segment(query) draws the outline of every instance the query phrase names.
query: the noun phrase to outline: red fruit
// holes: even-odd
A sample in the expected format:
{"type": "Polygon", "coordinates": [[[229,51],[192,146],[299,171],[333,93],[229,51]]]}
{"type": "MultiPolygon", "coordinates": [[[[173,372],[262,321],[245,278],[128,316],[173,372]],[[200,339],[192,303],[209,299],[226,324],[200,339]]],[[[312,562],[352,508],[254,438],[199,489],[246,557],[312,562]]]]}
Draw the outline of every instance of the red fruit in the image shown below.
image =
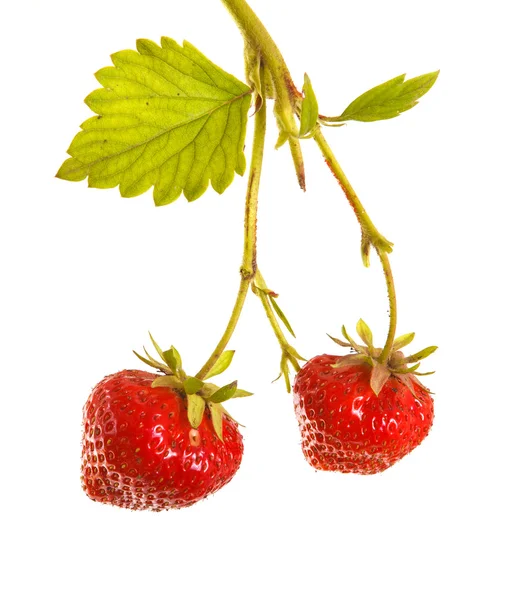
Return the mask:
{"type": "Polygon", "coordinates": [[[158,377],[152,373],[138,370],[126,370],[106,377],[95,387],[85,405],[83,413],[82,482],[84,491],[93,500],[136,510],[150,509],[156,511],[189,506],[215,492],[231,480],[239,468],[243,452],[242,437],[235,422],[223,415],[223,442],[216,436],[208,407],[198,429],[193,429],[188,420],[186,399],[183,394],[167,387],[152,388],[151,383],[158,377]]]}
{"type": "Polygon", "coordinates": [[[297,375],[294,384],[294,404],[302,438],[302,448],[306,459],[312,467],[322,470],[371,474],[383,471],[408,454],[425,439],[433,423],[433,402],[431,397],[413,376],[409,380],[413,391],[398,377],[391,374],[377,396],[370,385],[371,366],[364,363],[333,367],[342,357],[323,354],[310,360],[297,375]]]}

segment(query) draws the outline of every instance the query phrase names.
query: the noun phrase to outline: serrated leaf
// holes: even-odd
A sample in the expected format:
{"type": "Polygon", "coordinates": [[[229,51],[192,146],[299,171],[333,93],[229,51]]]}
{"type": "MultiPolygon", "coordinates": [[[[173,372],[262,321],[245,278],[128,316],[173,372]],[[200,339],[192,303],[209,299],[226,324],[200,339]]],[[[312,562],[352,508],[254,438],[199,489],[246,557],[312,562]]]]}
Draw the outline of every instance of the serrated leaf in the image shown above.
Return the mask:
{"type": "Polygon", "coordinates": [[[367,324],[360,318],[356,327],[357,332],[359,336],[369,349],[369,350],[373,350],[373,335],[371,330],[367,324]]]}
{"type": "Polygon", "coordinates": [[[393,345],[393,351],[395,351],[399,350],[408,345],[414,340],[415,334],[416,333],[408,333],[400,336],[395,339],[393,345]]]}
{"type": "Polygon", "coordinates": [[[209,399],[212,403],[220,403],[231,399],[234,395],[237,389],[237,381],[235,381],[222,387],[215,392],[209,399]]]}
{"type": "Polygon", "coordinates": [[[230,365],[234,356],[235,351],[231,350],[227,350],[223,352],[215,364],[205,377],[207,379],[223,373],[230,365]]]}
{"type": "Polygon", "coordinates": [[[302,102],[302,106],[300,118],[300,130],[299,135],[302,137],[310,133],[317,123],[319,112],[317,100],[310,80],[306,72],[304,75],[304,80],[303,91],[304,97],[302,102]]]}
{"type": "Polygon", "coordinates": [[[158,387],[167,387],[174,388],[180,390],[184,389],[183,383],[177,377],[169,375],[159,376],[152,382],[151,387],[155,388],[158,387]]]}
{"type": "Polygon", "coordinates": [[[216,434],[221,441],[223,441],[223,424],[222,424],[224,409],[220,404],[214,404],[212,401],[207,404],[209,405],[212,422],[216,434]]]}
{"type": "Polygon", "coordinates": [[[296,337],[294,332],[287,318],[283,312],[280,308],[273,295],[269,294],[267,295],[272,306],[276,313],[287,329],[292,336],[296,337]]]}
{"type": "Polygon", "coordinates": [[[401,75],[392,79],[369,90],[354,100],[339,117],[326,118],[328,121],[337,122],[352,120],[367,122],[389,119],[396,117],[415,106],[418,102],[419,98],[426,94],[436,81],[439,71],[419,76],[405,81],[405,75],[401,75]]]}
{"type": "Polygon", "coordinates": [[[191,394],[187,396],[188,406],[187,410],[189,423],[194,429],[198,428],[202,421],[206,404],[203,398],[195,394],[191,394]]]}
{"type": "Polygon", "coordinates": [[[209,183],[220,194],[232,183],[234,172],[243,175],[246,165],[243,149],[251,92],[250,88],[212,63],[192,45],[186,42],[181,46],[171,39],[163,36],[160,46],[149,40],[137,40],[137,51],[125,50],[112,55],[113,67],[106,67],[96,73],[96,77],[103,87],[92,92],[84,101],[97,115],[84,122],[68,150],[72,158],[65,161],[57,174],[60,178],[75,181],[88,177],[90,187],[111,188],[118,186],[123,197],[138,196],[153,186],[155,205],[166,205],[177,199],[182,192],[189,201],[194,200],[204,193],[209,183]]]}
{"type": "Polygon", "coordinates": [[[187,395],[192,395],[197,393],[204,386],[204,382],[197,378],[193,377],[187,377],[184,383],[184,389],[187,395]]]}

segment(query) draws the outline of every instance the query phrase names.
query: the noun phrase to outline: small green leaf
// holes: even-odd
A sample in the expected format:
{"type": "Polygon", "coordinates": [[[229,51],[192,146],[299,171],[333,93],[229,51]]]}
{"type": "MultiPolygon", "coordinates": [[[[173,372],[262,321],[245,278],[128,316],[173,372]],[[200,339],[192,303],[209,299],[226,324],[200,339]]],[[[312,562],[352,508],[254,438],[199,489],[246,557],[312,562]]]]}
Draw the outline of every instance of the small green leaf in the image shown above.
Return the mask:
{"type": "Polygon", "coordinates": [[[234,356],[235,351],[231,350],[227,350],[223,352],[215,364],[205,377],[207,379],[223,373],[230,365],[234,356]]]}
{"type": "Polygon", "coordinates": [[[273,295],[269,294],[267,296],[273,308],[278,316],[286,327],[290,334],[294,337],[296,337],[292,328],[287,318],[283,312],[280,308],[273,295]]]}
{"type": "Polygon", "coordinates": [[[396,117],[415,106],[420,98],[427,93],[434,84],[438,76],[439,71],[415,77],[405,82],[405,75],[401,75],[375,87],[369,90],[354,100],[339,117],[326,118],[325,120],[333,122],[341,122],[351,120],[367,122],[389,119],[396,117]]]}
{"type": "Polygon", "coordinates": [[[252,89],[215,65],[187,41],[181,46],[171,39],[163,36],[160,46],[149,40],[137,40],[137,51],[125,50],[112,55],[113,67],[105,67],[95,74],[102,87],[93,92],[84,100],[96,115],[84,122],[67,151],[72,158],[65,161],[56,175],[64,180],[77,181],[88,177],[90,187],[111,188],[118,186],[122,197],[136,197],[154,186],[155,205],[166,205],[177,199],[182,192],[189,201],[199,198],[210,184],[220,194],[231,184],[235,172],[242,175],[247,167],[243,150],[252,89]]]}
{"type": "Polygon", "coordinates": [[[367,324],[360,318],[356,327],[357,332],[359,336],[369,349],[369,350],[373,350],[373,335],[371,330],[367,324]]]}
{"type": "Polygon", "coordinates": [[[194,377],[187,377],[184,383],[184,389],[187,395],[192,395],[197,393],[204,386],[204,382],[194,377]]]}
{"type": "Polygon", "coordinates": [[[408,345],[414,340],[415,334],[416,333],[407,333],[396,338],[393,344],[393,351],[395,351],[399,350],[408,345]]]}
{"type": "Polygon", "coordinates": [[[196,430],[200,425],[202,421],[206,404],[203,398],[195,394],[187,395],[188,403],[188,419],[191,425],[196,430]]]}
{"type": "Polygon", "coordinates": [[[212,402],[208,403],[210,409],[211,417],[213,426],[217,436],[223,442],[223,424],[222,424],[224,409],[220,404],[215,404],[212,402]]]}
{"type": "Polygon", "coordinates": [[[155,388],[158,387],[167,387],[174,388],[180,390],[184,390],[183,383],[175,376],[168,375],[164,376],[159,376],[152,382],[151,387],[155,388]]]}
{"type": "Polygon", "coordinates": [[[300,129],[299,136],[303,137],[310,133],[317,123],[319,112],[317,100],[310,80],[307,74],[304,74],[304,81],[303,90],[304,98],[302,102],[302,108],[300,118],[300,129]]]}
{"type": "Polygon", "coordinates": [[[235,381],[222,387],[215,392],[209,399],[213,403],[220,403],[228,400],[234,397],[234,395],[237,389],[237,381],[235,381]]]}

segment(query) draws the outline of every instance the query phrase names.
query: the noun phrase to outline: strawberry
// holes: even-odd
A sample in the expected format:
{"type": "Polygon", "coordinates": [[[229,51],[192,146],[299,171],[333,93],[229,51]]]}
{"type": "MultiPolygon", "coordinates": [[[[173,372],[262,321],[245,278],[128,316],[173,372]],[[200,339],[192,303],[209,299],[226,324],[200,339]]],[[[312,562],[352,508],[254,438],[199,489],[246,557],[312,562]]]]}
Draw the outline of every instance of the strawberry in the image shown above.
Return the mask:
{"type": "MultiPolygon", "coordinates": [[[[437,349],[433,346],[407,358],[399,350],[412,340],[414,333],[395,339],[394,350],[388,362],[384,366],[377,361],[382,349],[372,347],[372,336],[364,336],[370,343],[366,347],[355,343],[344,331],[349,343],[334,339],[339,344],[353,348],[356,352],[345,357],[330,355],[317,356],[306,363],[297,375],[294,384],[294,406],[300,429],[304,456],[310,465],[319,470],[372,474],[384,471],[410,452],[426,438],[433,423],[433,400],[428,391],[413,374],[418,366],[406,367],[407,363],[420,360],[437,349]]],[[[364,328],[359,321],[359,330],[367,332],[364,328]]]]}
{"type": "MultiPolygon", "coordinates": [[[[140,370],[125,370],[108,376],[95,386],[83,409],[82,478],[83,489],[92,500],[135,510],[150,509],[156,511],[189,506],[215,492],[228,483],[239,469],[243,453],[243,440],[237,424],[221,405],[222,400],[235,395],[248,395],[233,385],[220,388],[214,385],[187,378],[179,368],[169,369],[163,364],[161,369],[168,375],[160,375],[140,370]]],[[[144,360],[158,366],[160,362],[144,360]]]]}

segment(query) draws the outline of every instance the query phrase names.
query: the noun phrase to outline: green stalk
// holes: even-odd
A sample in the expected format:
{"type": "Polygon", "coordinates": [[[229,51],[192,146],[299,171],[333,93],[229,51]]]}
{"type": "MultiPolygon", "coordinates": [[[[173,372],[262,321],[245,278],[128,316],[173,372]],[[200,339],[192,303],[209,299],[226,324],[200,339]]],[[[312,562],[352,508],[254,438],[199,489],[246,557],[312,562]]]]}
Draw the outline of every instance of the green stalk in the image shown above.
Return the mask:
{"type": "Polygon", "coordinates": [[[226,348],[233,334],[242,311],[249,288],[256,272],[257,217],[259,185],[262,167],[265,141],[266,125],[266,106],[264,102],[255,115],[255,124],[248,184],[245,205],[244,236],[243,257],[240,270],[241,280],[234,307],[225,331],[210,357],[197,374],[196,378],[203,379],[215,364],[226,348]]]}
{"type": "Polygon", "coordinates": [[[392,245],[386,238],[381,235],[371,220],[326,140],[320,128],[316,129],[313,137],[320,149],[328,166],[338,182],[355,213],[362,230],[362,257],[367,267],[370,248],[374,247],[379,257],[384,273],[389,301],[389,308],[390,320],[388,333],[385,345],[378,359],[380,363],[385,364],[390,356],[396,332],[397,320],[397,303],[394,282],[388,254],[392,251],[392,245]]]}
{"type": "Polygon", "coordinates": [[[280,325],[269,300],[266,293],[260,291],[267,289],[266,283],[259,270],[257,270],[254,281],[255,286],[260,289],[258,295],[260,299],[267,317],[274,332],[276,338],[279,343],[283,356],[287,358],[297,373],[300,370],[300,365],[295,357],[296,351],[288,342],[280,325]]]}
{"type": "Polygon", "coordinates": [[[295,106],[295,101],[299,94],[293,82],[288,68],[280,51],[263,24],[245,0],[221,0],[228,10],[238,26],[246,43],[259,53],[265,66],[272,76],[276,97],[276,114],[284,130],[289,136],[289,144],[300,186],[305,190],[305,180],[302,154],[298,134],[298,129],[294,118],[295,106]]]}

